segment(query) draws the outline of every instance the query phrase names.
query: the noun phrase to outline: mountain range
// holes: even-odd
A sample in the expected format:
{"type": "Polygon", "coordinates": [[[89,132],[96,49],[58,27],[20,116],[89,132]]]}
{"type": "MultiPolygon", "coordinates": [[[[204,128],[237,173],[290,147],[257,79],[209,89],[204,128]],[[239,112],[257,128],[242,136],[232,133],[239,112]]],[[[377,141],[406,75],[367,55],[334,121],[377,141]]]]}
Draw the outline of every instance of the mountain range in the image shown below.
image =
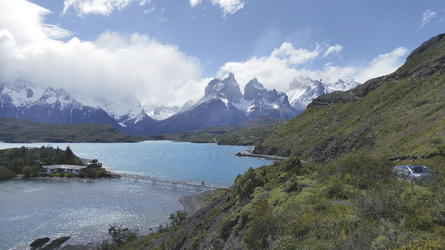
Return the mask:
{"type": "Polygon", "coordinates": [[[151,115],[157,119],[150,117],[138,101],[132,97],[126,97],[107,99],[95,97],[77,96],[61,88],[55,89],[50,87],[44,88],[36,86],[32,82],[24,80],[13,82],[4,82],[0,84],[0,118],[17,118],[37,122],[56,124],[88,123],[99,124],[107,124],[129,134],[140,135],[150,135],[201,129],[216,126],[235,124],[239,124],[248,120],[264,117],[283,119],[291,119],[303,112],[309,102],[317,96],[337,90],[344,90],[354,87],[359,84],[351,80],[341,80],[333,84],[325,84],[321,81],[315,81],[309,78],[296,79],[290,83],[290,90],[286,93],[266,89],[256,78],[249,81],[245,86],[243,95],[233,73],[224,79],[214,79],[209,82],[204,91],[204,96],[198,101],[194,103],[189,102],[181,108],[175,107],[156,107],[151,115]]]}

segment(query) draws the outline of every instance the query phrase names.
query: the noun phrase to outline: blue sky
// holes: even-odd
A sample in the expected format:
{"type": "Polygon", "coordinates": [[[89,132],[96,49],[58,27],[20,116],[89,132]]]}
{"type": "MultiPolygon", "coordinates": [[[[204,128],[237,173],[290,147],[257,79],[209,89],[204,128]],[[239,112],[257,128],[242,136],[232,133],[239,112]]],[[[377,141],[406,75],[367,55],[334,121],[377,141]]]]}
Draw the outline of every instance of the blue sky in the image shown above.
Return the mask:
{"type": "Polygon", "coordinates": [[[0,0],[0,72],[3,79],[25,78],[39,84],[65,88],[72,91],[88,93],[100,93],[105,96],[134,95],[144,106],[167,105],[180,105],[189,99],[198,100],[203,94],[205,86],[212,77],[223,78],[233,71],[242,88],[251,79],[255,77],[268,88],[287,92],[289,83],[296,77],[308,76],[328,83],[346,77],[362,82],[371,78],[390,73],[402,64],[410,52],[431,37],[443,32],[445,25],[445,5],[444,1],[368,0],[319,0],[309,1],[287,0],[48,0],[0,0]]]}

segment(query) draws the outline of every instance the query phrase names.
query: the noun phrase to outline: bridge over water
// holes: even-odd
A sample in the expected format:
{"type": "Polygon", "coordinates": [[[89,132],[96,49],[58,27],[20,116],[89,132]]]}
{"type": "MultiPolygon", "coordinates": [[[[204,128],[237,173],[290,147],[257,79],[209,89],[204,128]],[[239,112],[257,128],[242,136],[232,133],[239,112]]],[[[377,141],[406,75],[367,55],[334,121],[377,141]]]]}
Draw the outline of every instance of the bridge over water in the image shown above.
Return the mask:
{"type": "Polygon", "coordinates": [[[127,178],[132,178],[136,180],[149,180],[154,182],[152,183],[161,182],[176,185],[181,185],[190,186],[198,188],[215,189],[226,189],[230,187],[226,185],[223,185],[213,184],[202,182],[195,182],[183,180],[177,180],[164,178],[156,177],[141,175],[122,173],[116,173],[116,175],[127,178]]]}

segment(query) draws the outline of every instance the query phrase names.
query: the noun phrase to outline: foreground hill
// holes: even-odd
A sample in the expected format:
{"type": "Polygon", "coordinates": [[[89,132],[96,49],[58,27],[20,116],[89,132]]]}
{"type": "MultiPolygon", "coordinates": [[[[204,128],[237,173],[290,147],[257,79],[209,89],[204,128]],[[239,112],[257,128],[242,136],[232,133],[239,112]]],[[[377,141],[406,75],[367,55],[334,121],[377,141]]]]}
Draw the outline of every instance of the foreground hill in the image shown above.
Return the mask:
{"type": "Polygon", "coordinates": [[[132,142],[141,141],[142,137],[132,136],[119,131],[119,130],[108,125],[100,124],[83,123],[69,124],[53,124],[32,122],[25,120],[14,118],[0,118],[0,141],[16,143],[41,142],[132,142]]]}
{"type": "Polygon", "coordinates": [[[402,67],[390,75],[370,80],[350,91],[333,93],[321,96],[313,100],[306,111],[279,129],[277,133],[269,136],[254,150],[258,153],[286,156],[293,155],[312,161],[323,161],[335,159],[350,151],[365,148],[371,151],[377,151],[387,154],[392,158],[408,158],[426,157],[444,147],[445,129],[445,71],[445,35],[439,35],[426,42],[412,53],[402,67]]]}
{"type": "Polygon", "coordinates": [[[281,126],[255,149],[262,153],[278,154],[291,157],[283,162],[250,170],[238,176],[231,188],[215,192],[212,198],[206,198],[207,206],[186,218],[182,213],[172,214],[170,225],[164,225],[158,233],[136,238],[127,237],[123,234],[114,239],[114,243],[103,243],[104,247],[128,249],[442,249],[445,244],[445,179],[444,104],[445,34],[433,38],[414,51],[408,58],[406,64],[391,75],[371,80],[351,91],[334,93],[317,98],[304,113],[281,126]],[[392,174],[393,166],[402,164],[426,164],[432,171],[433,175],[421,182],[402,181],[392,174]],[[311,161],[299,161],[298,156],[311,161]]]}

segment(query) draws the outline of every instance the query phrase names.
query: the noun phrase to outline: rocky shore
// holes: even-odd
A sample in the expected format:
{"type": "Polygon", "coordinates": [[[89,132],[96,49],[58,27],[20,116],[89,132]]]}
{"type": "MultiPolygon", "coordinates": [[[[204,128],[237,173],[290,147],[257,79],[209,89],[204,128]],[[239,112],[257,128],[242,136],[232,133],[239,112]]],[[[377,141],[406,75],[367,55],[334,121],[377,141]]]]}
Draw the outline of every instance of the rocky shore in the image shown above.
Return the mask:
{"type": "Polygon", "coordinates": [[[286,160],[287,158],[288,157],[283,157],[268,155],[255,154],[245,151],[247,152],[240,152],[236,154],[236,156],[243,157],[249,157],[260,158],[268,160],[272,160],[279,161],[286,160]]]}

